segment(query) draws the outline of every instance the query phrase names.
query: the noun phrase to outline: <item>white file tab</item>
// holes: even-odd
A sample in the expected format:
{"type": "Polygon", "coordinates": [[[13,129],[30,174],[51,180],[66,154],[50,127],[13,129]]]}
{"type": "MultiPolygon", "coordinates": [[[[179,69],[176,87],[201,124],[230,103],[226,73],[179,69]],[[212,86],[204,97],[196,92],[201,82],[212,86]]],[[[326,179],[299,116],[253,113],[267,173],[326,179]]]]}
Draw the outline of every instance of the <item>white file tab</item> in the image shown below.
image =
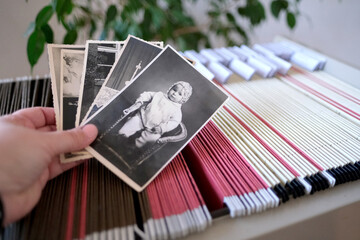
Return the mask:
{"type": "Polygon", "coordinates": [[[252,57],[255,58],[265,64],[271,68],[271,70],[266,77],[273,77],[279,69],[279,67],[278,66],[267,59],[262,55],[259,54],[253,50],[248,47],[244,45],[242,45],[241,48],[243,50],[252,57]]]}
{"type": "Polygon", "coordinates": [[[266,78],[271,74],[272,68],[266,64],[256,58],[252,56],[252,54],[244,49],[242,49],[238,47],[233,47],[228,49],[231,51],[232,51],[239,56],[242,56],[242,58],[246,58],[246,60],[245,62],[251,67],[255,69],[256,73],[260,75],[261,77],[266,78]]]}
{"type": "Polygon", "coordinates": [[[203,64],[201,64],[200,60],[195,57],[192,53],[187,51],[183,53],[184,55],[185,56],[194,61],[195,61],[195,65],[194,66],[203,76],[209,80],[215,79],[214,78],[214,74],[209,71],[203,64]]]}
{"type": "Polygon", "coordinates": [[[290,60],[290,61],[299,66],[309,71],[314,71],[317,69],[320,62],[317,60],[301,52],[297,52],[293,54],[290,60]]]}
{"type": "Polygon", "coordinates": [[[233,59],[237,59],[237,56],[235,54],[232,56],[228,54],[226,54],[228,53],[222,50],[226,48],[218,48],[213,50],[215,51],[215,52],[224,59],[224,65],[228,66],[228,65],[233,59]]]}
{"type": "Polygon", "coordinates": [[[226,66],[235,73],[240,76],[246,80],[250,80],[254,73],[255,73],[255,69],[254,69],[239,59],[236,54],[233,53],[225,48],[218,48],[213,50],[216,52],[225,59],[227,63],[226,66]]]}
{"type": "Polygon", "coordinates": [[[234,53],[223,47],[224,48],[218,48],[214,49],[215,51],[225,59],[229,62],[226,64],[228,64],[234,59],[238,59],[243,60],[239,58],[239,56],[234,53]]]}
{"type": "Polygon", "coordinates": [[[285,75],[288,72],[291,67],[291,63],[288,62],[276,56],[274,53],[262,46],[257,44],[256,43],[253,47],[254,50],[260,54],[261,54],[271,62],[277,66],[280,73],[285,75]]]}
{"type": "Polygon", "coordinates": [[[237,74],[242,77],[246,80],[250,80],[254,74],[255,73],[255,69],[249,66],[243,62],[237,59],[233,59],[229,64],[228,68],[237,74]]]}
{"type": "Polygon", "coordinates": [[[237,55],[240,60],[244,62],[246,62],[248,57],[246,53],[241,49],[235,46],[233,47],[227,48],[228,50],[237,55]]]}
{"type": "Polygon", "coordinates": [[[185,56],[187,54],[193,55],[192,56],[199,60],[201,64],[206,65],[208,63],[208,59],[203,56],[195,51],[196,50],[188,50],[184,52],[185,56]]]}
{"type": "Polygon", "coordinates": [[[294,53],[294,49],[293,51],[292,49],[280,44],[281,43],[264,43],[266,44],[261,44],[262,46],[272,52],[277,56],[285,60],[289,61],[291,57],[294,53]]]}
{"type": "Polygon", "coordinates": [[[200,52],[200,54],[204,56],[204,57],[208,59],[209,62],[219,62],[223,64],[226,64],[226,60],[221,56],[214,51],[215,50],[209,49],[202,49],[200,52]]]}
{"type": "Polygon", "coordinates": [[[310,71],[313,71],[321,69],[325,66],[326,61],[325,57],[322,56],[300,45],[291,42],[283,41],[279,43],[286,47],[291,48],[295,52],[292,56],[290,60],[292,62],[310,71]]]}
{"type": "Polygon", "coordinates": [[[215,79],[221,83],[224,84],[233,73],[231,73],[233,72],[221,64],[217,62],[210,62],[207,66],[210,71],[215,75],[215,79]]]}

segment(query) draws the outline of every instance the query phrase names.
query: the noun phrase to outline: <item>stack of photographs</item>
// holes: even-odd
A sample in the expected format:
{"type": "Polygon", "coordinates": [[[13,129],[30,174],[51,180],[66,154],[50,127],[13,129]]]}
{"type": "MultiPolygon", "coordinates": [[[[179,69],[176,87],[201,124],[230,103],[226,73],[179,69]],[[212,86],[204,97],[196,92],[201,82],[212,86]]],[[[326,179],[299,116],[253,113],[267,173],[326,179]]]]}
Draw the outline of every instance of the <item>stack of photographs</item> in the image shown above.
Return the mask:
{"type": "Polygon", "coordinates": [[[49,44],[48,49],[55,111],[57,116],[57,126],[59,130],[64,130],[87,124],[95,124],[99,131],[97,139],[88,147],[82,151],[65,154],[61,157],[61,162],[69,162],[94,157],[106,167],[136,191],[142,191],[185,146],[210,119],[224,103],[228,96],[212,82],[207,79],[193,67],[190,61],[182,56],[170,46],[163,47],[162,42],[148,42],[130,35],[124,42],[94,41],[87,41],[86,46],[66,45],[59,45],[49,44]]]}

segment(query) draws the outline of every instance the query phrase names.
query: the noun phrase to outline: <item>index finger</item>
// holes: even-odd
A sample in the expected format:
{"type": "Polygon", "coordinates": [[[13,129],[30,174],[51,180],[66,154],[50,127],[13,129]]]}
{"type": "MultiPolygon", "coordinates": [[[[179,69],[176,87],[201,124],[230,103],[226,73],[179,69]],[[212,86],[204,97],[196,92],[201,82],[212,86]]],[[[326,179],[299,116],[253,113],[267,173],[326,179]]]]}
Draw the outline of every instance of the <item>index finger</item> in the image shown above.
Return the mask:
{"type": "Polygon", "coordinates": [[[33,108],[28,108],[17,111],[11,115],[7,116],[12,118],[12,122],[23,125],[28,127],[39,128],[50,125],[55,125],[56,123],[55,117],[55,113],[53,108],[45,107],[35,107],[33,108]]]}

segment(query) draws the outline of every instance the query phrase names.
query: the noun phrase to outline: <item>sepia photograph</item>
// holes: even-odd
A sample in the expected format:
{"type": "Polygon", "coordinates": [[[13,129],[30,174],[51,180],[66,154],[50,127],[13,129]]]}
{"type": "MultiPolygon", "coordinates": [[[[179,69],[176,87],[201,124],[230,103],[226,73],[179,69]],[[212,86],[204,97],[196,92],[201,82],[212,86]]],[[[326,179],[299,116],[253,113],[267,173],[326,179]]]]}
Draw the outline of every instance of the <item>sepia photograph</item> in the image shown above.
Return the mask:
{"type": "Polygon", "coordinates": [[[163,45],[158,42],[147,42],[143,40],[130,35],[129,35],[125,42],[125,44],[121,51],[120,55],[107,77],[105,81],[99,91],[94,101],[87,112],[83,120],[83,121],[88,118],[92,115],[105,104],[124,87],[128,83],[158,55],[162,49],[159,45],[163,45]]]}
{"type": "Polygon", "coordinates": [[[227,95],[212,82],[208,80],[202,75],[185,59],[171,47],[167,46],[141,73],[106,105],[89,119],[85,124],[94,124],[98,127],[99,133],[97,139],[86,149],[95,157],[118,176],[137,191],[141,191],[171,160],[209,120],[214,113],[222,106],[227,99],[227,95]]]}
{"type": "MultiPolygon", "coordinates": [[[[60,66],[61,64],[60,79],[61,79],[60,86],[60,130],[67,130],[71,129],[75,127],[75,119],[78,103],[79,92],[81,81],[81,77],[83,69],[84,57],[84,50],[67,50],[63,49],[61,52],[61,59],[60,66]]],[[[90,157],[92,156],[85,151],[79,151],[81,152],[67,153],[61,156],[61,161],[64,162],[74,161],[90,157]]]]}
{"type": "Polygon", "coordinates": [[[96,96],[103,84],[114,63],[119,56],[121,49],[125,42],[113,41],[100,41],[88,40],[86,43],[84,66],[83,71],[79,99],[75,125],[78,126],[84,117],[90,107],[96,96]]]}

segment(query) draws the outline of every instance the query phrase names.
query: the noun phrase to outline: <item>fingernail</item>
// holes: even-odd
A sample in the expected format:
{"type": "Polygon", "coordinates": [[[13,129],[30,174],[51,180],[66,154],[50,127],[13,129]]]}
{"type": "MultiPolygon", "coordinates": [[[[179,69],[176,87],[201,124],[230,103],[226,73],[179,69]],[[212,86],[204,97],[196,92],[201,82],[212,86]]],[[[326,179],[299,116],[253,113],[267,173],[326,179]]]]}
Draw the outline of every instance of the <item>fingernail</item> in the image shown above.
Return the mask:
{"type": "Polygon", "coordinates": [[[98,130],[96,126],[92,124],[87,124],[89,125],[81,126],[81,128],[90,139],[95,139],[98,133],[98,130]]]}

